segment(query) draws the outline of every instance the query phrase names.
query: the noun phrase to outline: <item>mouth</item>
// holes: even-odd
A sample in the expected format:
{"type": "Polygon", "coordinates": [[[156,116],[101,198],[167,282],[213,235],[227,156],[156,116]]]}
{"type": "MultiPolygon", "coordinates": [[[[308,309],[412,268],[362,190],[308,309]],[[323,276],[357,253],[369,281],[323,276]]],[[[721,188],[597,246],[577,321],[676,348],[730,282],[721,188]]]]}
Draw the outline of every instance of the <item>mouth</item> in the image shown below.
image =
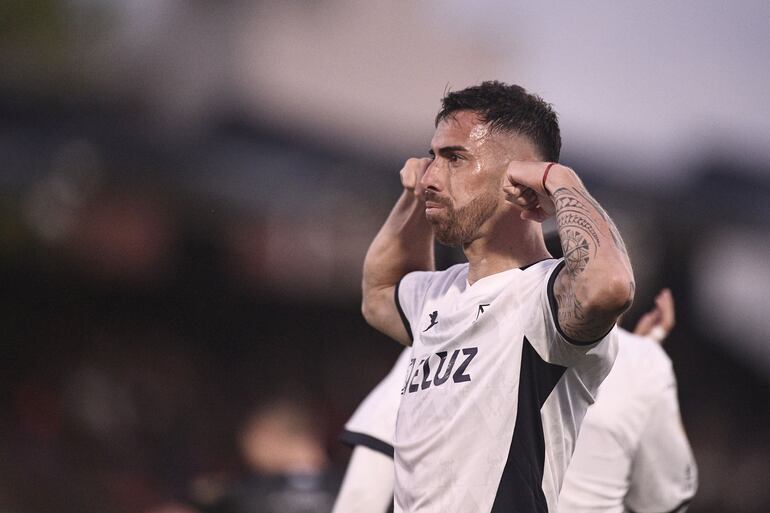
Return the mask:
{"type": "Polygon", "coordinates": [[[434,220],[447,210],[447,206],[445,204],[435,201],[425,201],[425,214],[428,220],[434,220]]]}
{"type": "Polygon", "coordinates": [[[443,209],[447,209],[448,205],[448,201],[444,198],[440,196],[434,191],[429,189],[425,191],[425,210],[426,214],[435,213],[443,209]]]}

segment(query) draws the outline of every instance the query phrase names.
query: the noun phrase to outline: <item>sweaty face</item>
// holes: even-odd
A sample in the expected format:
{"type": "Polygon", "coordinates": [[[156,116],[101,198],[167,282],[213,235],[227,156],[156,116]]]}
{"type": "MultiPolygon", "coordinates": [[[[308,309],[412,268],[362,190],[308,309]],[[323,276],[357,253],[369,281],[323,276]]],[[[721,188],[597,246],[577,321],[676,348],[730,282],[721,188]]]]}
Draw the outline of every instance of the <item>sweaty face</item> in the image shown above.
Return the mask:
{"type": "Polygon", "coordinates": [[[440,122],[432,139],[430,152],[433,160],[423,176],[421,184],[426,202],[426,217],[431,223],[437,240],[443,244],[452,246],[468,244],[483,234],[485,225],[504,204],[501,187],[508,156],[505,149],[483,123],[472,112],[462,111],[440,122]]]}

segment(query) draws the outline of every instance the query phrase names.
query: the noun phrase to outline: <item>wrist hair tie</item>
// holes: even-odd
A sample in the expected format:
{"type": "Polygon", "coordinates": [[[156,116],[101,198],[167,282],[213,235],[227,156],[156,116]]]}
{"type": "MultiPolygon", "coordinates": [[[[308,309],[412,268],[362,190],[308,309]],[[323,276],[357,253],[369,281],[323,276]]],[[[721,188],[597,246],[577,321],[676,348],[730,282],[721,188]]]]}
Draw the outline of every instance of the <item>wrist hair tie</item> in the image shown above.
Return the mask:
{"type": "Polygon", "coordinates": [[[551,194],[547,188],[546,187],[546,180],[549,172],[552,166],[553,166],[557,163],[554,162],[550,162],[546,167],[543,174],[542,181],[542,186],[547,196],[551,197],[551,194]]]}

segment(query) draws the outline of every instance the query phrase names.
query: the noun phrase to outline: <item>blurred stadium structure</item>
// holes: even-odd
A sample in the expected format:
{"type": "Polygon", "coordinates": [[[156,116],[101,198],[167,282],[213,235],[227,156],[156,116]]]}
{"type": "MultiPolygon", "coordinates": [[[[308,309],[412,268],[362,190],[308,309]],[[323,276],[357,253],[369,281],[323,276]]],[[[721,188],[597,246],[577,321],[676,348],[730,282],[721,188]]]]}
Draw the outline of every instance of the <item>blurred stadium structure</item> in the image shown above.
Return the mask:
{"type": "MultiPolygon", "coordinates": [[[[669,285],[677,298],[679,324],[667,345],[678,375],[683,416],[700,468],[700,489],[693,513],[770,511],[770,343],[770,143],[769,5],[763,1],[608,2],[532,7],[505,1],[377,3],[336,1],[4,0],[0,7],[0,270],[3,283],[2,414],[0,418],[0,512],[141,512],[194,499],[200,477],[237,472],[236,429],[245,411],[287,390],[299,390],[325,413],[318,419],[334,464],[343,465],[347,454],[333,439],[354,406],[388,370],[400,348],[367,328],[358,314],[360,268],[365,250],[398,192],[396,173],[405,158],[425,153],[441,92],[491,78],[520,83],[553,102],[562,119],[565,162],[575,167],[617,220],[631,250],[640,289],[627,323],[631,326],[659,288],[669,285]]],[[[441,251],[444,265],[458,258],[456,252],[441,251]]]]}

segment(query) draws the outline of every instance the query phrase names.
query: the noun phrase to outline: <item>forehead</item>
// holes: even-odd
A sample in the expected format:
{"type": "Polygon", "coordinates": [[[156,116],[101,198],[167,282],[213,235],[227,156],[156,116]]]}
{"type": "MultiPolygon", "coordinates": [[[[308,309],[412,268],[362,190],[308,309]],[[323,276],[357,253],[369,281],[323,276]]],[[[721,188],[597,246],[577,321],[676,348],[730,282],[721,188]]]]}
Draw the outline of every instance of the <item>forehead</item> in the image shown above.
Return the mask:
{"type": "Polygon", "coordinates": [[[437,127],[431,142],[431,147],[438,148],[448,146],[465,145],[479,141],[486,138],[489,133],[488,125],[479,118],[477,114],[471,111],[459,111],[440,121],[437,127]]]}
{"type": "Polygon", "coordinates": [[[462,146],[472,153],[480,155],[490,153],[499,153],[511,159],[537,161],[542,160],[542,155],[533,141],[526,135],[506,133],[490,129],[488,124],[479,118],[477,114],[471,111],[460,111],[439,122],[431,142],[431,148],[435,151],[443,147],[462,146]]]}

